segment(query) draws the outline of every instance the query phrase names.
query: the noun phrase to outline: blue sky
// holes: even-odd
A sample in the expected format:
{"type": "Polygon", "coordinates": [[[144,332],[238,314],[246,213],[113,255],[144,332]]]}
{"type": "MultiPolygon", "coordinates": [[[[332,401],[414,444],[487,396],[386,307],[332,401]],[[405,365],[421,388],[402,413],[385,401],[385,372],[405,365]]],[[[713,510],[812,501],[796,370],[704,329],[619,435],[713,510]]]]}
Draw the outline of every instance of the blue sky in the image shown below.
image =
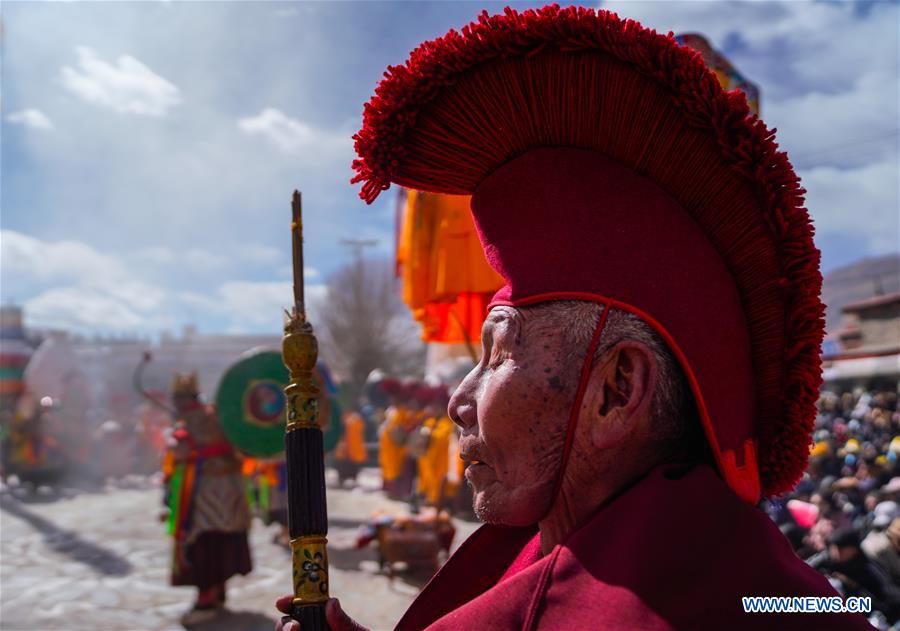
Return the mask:
{"type": "MultiPolygon", "coordinates": [[[[341,238],[378,239],[377,255],[391,254],[394,195],[382,195],[374,206],[366,208],[348,182],[353,151],[350,137],[359,127],[362,108],[387,65],[402,63],[413,46],[472,20],[482,8],[497,12],[504,4],[464,2],[3,2],[2,56],[2,176],[0,297],[25,305],[28,323],[90,332],[153,333],[195,322],[203,332],[279,332],[280,310],[290,299],[289,198],[294,187],[304,190],[308,280],[315,298],[328,275],[351,258],[341,238]]],[[[898,27],[898,2],[665,2],[604,2],[607,7],[661,31],[701,32],[762,90],[763,118],[774,127],[804,180],[826,270],[860,258],[900,250],[898,27]]]]}

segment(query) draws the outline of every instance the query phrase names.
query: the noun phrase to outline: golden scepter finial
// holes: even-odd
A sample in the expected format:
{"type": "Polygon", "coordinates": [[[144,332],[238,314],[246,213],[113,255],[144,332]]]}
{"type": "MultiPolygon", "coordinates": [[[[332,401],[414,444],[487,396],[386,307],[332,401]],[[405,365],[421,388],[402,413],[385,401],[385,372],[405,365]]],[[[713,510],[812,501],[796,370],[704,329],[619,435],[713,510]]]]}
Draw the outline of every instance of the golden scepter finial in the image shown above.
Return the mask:
{"type": "Polygon", "coordinates": [[[317,359],[318,349],[312,326],[307,321],[304,301],[302,209],[300,192],[294,191],[292,202],[292,242],[294,285],[294,305],[286,320],[282,345],[283,360],[290,373],[290,382],[285,388],[287,418],[285,444],[288,489],[288,518],[291,541],[293,576],[293,608],[291,617],[300,622],[303,631],[318,631],[328,629],[323,610],[328,599],[327,514],[325,491],[323,436],[318,420],[318,399],[320,392],[313,374],[317,359]]]}

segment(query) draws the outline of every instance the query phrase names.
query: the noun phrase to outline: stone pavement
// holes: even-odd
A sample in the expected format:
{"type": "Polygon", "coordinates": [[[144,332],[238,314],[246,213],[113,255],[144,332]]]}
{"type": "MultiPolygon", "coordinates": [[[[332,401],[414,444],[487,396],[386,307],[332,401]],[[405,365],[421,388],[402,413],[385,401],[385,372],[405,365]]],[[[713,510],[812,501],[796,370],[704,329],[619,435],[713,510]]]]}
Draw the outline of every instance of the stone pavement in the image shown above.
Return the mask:
{"type": "MultiPolygon", "coordinates": [[[[91,491],[67,489],[55,492],[25,494],[22,489],[0,489],[0,627],[5,631],[81,630],[100,631],[148,631],[184,629],[177,620],[192,602],[193,589],[169,587],[170,542],[156,518],[160,508],[160,489],[148,479],[130,479],[124,483],[91,491]]],[[[377,470],[363,470],[360,487],[351,490],[329,488],[329,553],[332,595],[339,597],[346,612],[373,629],[391,629],[424,582],[400,576],[392,582],[379,572],[374,549],[355,550],[356,528],[377,509],[401,510],[404,505],[385,499],[378,489],[377,470]]],[[[278,525],[265,526],[256,519],[250,535],[254,566],[252,574],[229,581],[228,610],[212,622],[192,628],[198,631],[272,631],[278,614],[272,605],[276,597],[290,592],[290,552],[273,542],[278,525]]],[[[478,526],[474,523],[457,520],[456,546],[478,526]]]]}

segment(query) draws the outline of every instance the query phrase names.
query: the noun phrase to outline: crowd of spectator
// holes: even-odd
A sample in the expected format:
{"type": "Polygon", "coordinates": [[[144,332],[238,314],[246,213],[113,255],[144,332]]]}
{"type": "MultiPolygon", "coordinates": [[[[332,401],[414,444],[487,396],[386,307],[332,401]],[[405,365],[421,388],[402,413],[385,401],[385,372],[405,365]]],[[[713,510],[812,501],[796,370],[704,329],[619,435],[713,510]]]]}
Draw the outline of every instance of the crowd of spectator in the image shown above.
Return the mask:
{"type": "Polygon", "coordinates": [[[900,477],[900,414],[897,391],[867,391],[859,389],[852,392],[822,392],[815,426],[808,470],[794,491],[768,503],[767,510],[790,541],[798,555],[824,574],[841,595],[871,597],[872,606],[871,622],[881,629],[900,629],[900,477]]]}

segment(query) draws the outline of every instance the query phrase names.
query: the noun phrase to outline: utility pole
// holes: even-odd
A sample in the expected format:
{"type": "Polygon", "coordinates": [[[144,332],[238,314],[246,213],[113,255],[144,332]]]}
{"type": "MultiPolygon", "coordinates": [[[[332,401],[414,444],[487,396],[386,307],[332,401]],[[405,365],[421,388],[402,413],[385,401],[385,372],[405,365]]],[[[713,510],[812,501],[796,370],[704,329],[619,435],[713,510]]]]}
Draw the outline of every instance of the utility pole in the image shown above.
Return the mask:
{"type": "Polygon", "coordinates": [[[360,300],[364,293],[365,275],[365,271],[363,261],[363,251],[365,247],[371,247],[377,245],[378,241],[374,239],[341,239],[339,243],[352,249],[355,260],[355,266],[356,270],[352,277],[353,294],[360,300]]]}
{"type": "Polygon", "coordinates": [[[361,264],[363,256],[363,251],[365,247],[373,247],[378,244],[378,240],[374,239],[342,239],[338,242],[342,245],[347,246],[352,250],[357,264],[361,264]]]}

